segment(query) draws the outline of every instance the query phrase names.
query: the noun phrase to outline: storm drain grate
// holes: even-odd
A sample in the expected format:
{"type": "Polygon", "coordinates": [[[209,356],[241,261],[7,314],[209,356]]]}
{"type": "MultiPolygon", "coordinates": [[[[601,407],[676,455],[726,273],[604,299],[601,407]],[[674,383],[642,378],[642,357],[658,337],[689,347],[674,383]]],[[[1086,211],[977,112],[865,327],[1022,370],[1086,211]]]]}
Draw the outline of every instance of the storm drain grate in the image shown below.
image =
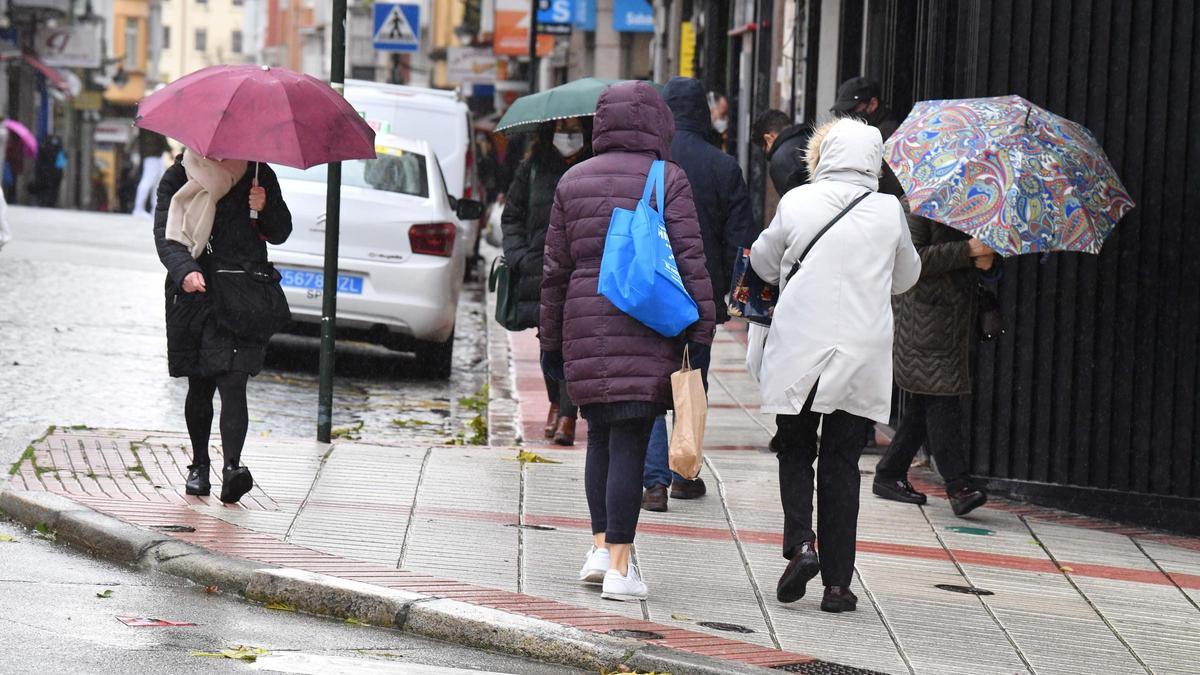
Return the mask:
{"type": "Polygon", "coordinates": [[[659,640],[664,639],[664,635],[651,631],[624,629],[616,629],[607,631],[607,635],[623,638],[629,638],[643,640],[659,640]]]}
{"type": "Polygon", "coordinates": [[[994,592],[980,588],[971,586],[956,585],[950,584],[937,584],[936,588],[947,591],[964,594],[968,594],[980,596],[989,596],[994,595],[994,592]]]}
{"type": "Polygon", "coordinates": [[[709,622],[698,622],[697,625],[711,629],[729,632],[742,633],[747,634],[756,632],[752,629],[738,624],[718,622],[709,622]]]}
{"type": "Polygon", "coordinates": [[[878,672],[825,661],[816,660],[807,662],[788,664],[772,667],[772,669],[786,672],[803,673],[809,675],[884,675],[878,672]]]}

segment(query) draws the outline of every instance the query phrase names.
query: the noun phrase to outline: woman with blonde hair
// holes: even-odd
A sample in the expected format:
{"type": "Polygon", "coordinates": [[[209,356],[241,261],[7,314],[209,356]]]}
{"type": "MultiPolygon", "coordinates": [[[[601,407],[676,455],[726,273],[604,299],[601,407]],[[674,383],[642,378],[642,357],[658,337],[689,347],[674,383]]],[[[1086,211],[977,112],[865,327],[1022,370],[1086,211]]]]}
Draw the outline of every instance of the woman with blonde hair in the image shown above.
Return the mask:
{"type": "Polygon", "coordinates": [[[790,603],[804,596],[807,582],[820,571],[825,588],[821,609],[830,612],[854,611],[857,599],[849,589],[854,567],[860,478],[858,463],[870,420],[887,423],[891,407],[893,322],[890,296],[908,291],[919,278],[921,263],[912,243],[902,207],[894,196],[878,193],[883,141],[878,130],[855,119],[841,119],[818,128],[809,144],[807,160],[812,181],[788,192],[781,200],[775,218],[752,247],[751,264],[764,281],[782,286],[764,352],[761,373],[762,413],[776,415],[777,432],[770,445],[779,460],[779,480],[785,519],[783,555],[789,562],[777,586],[777,598],[790,603]],[[813,527],[814,461],[821,459],[816,474],[820,537],[813,527]]]}

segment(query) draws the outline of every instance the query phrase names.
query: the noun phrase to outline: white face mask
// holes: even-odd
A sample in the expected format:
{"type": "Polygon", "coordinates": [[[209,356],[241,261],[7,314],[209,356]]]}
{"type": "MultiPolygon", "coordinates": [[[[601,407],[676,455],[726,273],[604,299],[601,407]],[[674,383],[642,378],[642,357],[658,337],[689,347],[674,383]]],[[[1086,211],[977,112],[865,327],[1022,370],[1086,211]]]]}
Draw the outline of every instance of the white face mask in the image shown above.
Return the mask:
{"type": "Polygon", "coordinates": [[[713,127],[715,131],[719,134],[724,134],[728,127],[728,120],[725,118],[720,118],[713,122],[713,127]]]}
{"type": "Polygon", "coordinates": [[[578,132],[570,133],[556,132],[553,138],[553,144],[563,157],[571,157],[578,153],[584,146],[583,134],[578,132]]]}

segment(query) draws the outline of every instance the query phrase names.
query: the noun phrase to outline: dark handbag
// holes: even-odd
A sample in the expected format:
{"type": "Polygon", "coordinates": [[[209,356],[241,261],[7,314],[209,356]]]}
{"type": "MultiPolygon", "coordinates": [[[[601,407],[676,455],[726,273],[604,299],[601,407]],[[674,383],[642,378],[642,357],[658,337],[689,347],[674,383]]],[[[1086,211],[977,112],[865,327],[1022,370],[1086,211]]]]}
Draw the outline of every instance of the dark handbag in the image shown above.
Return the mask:
{"type": "Polygon", "coordinates": [[[235,263],[210,256],[206,279],[212,303],[212,314],[221,326],[237,336],[265,342],[273,335],[287,326],[291,319],[290,309],[280,283],[281,275],[270,262],[235,263]]]}
{"type": "Polygon", "coordinates": [[[1003,318],[997,293],[995,289],[981,283],[977,285],[978,306],[977,311],[977,328],[980,341],[987,342],[1005,333],[1003,326],[1003,318]]]}
{"type": "MultiPolygon", "coordinates": [[[[742,318],[750,322],[770,326],[774,308],[780,293],[780,286],[768,284],[757,275],[750,263],[750,249],[740,249],[734,266],[733,279],[728,306],[728,313],[731,317],[742,318]]],[[[790,280],[799,270],[802,263],[817,242],[831,227],[871,193],[867,192],[862,194],[848,205],[821,229],[808,244],[785,277],[785,282],[790,280]]]]}
{"type": "Polygon", "coordinates": [[[494,259],[488,282],[489,291],[496,294],[496,302],[495,319],[501,326],[510,331],[517,331],[522,330],[518,320],[519,298],[519,275],[510,267],[501,255],[494,259]]]}

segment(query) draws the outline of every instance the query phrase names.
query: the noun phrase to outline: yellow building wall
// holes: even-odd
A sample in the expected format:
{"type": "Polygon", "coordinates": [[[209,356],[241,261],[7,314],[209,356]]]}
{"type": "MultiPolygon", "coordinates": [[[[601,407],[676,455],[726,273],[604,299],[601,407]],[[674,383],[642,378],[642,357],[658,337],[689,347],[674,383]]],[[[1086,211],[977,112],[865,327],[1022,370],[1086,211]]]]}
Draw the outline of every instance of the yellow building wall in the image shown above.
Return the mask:
{"type": "Polygon", "coordinates": [[[122,86],[112,85],[105,93],[106,100],[117,105],[134,105],[144,96],[146,87],[146,75],[148,52],[149,0],[115,0],[109,42],[112,46],[111,52],[118,57],[128,79],[122,86]],[[127,44],[126,26],[129,21],[136,21],[138,38],[136,44],[131,45],[127,44]],[[136,51],[136,68],[132,70],[125,66],[125,56],[130,48],[136,51]]]}

